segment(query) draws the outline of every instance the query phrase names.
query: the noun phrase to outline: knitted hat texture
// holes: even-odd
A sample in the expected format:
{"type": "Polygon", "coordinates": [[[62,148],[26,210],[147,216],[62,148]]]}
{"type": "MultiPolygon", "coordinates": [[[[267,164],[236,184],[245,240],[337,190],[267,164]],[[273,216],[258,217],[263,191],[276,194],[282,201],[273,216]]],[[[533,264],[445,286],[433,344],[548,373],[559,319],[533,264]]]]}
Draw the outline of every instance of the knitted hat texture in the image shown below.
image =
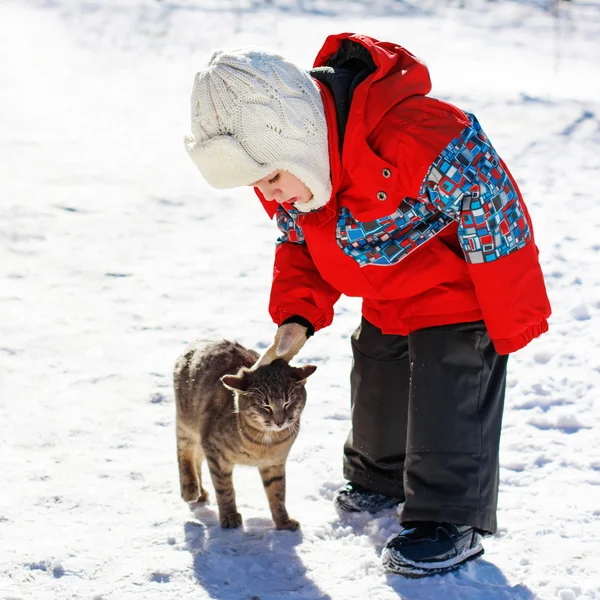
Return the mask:
{"type": "Polygon", "coordinates": [[[305,212],[321,207],[329,200],[332,191],[330,173],[327,128],[323,104],[318,87],[310,75],[279,55],[265,51],[251,50],[238,50],[229,52],[218,51],[212,56],[206,69],[196,74],[191,97],[191,135],[185,137],[185,145],[189,155],[209,184],[214,188],[223,189],[249,185],[279,170],[286,170],[302,181],[312,191],[313,197],[307,204],[298,204],[296,208],[305,212]]]}

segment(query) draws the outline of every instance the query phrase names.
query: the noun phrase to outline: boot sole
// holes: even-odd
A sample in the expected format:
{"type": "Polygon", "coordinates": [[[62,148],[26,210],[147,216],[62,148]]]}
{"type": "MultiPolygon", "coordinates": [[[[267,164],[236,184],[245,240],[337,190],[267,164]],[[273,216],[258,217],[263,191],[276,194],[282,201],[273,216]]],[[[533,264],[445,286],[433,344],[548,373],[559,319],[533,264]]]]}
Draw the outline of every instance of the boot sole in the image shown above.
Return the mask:
{"type": "Polygon", "coordinates": [[[422,563],[414,562],[404,558],[401,559],[397,558],[390,553],[385,553],[382,557],[382,565],[386,571],[404,576],[410,578],[420,578],[432,575],[441,574],[456,570],[466,563],[479,557],[484,554],[484,547],[479,543],[477,546],[458,556],[453,559],[437,563],[422,563]]]}

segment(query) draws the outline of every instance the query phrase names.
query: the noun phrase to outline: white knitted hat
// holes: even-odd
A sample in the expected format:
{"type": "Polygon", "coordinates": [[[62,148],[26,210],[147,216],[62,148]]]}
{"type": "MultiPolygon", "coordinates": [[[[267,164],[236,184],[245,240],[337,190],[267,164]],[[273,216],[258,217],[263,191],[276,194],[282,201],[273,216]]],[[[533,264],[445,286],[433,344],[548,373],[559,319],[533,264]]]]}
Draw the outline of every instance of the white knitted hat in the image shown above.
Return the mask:
{"type": "Polygon", "coordinates": [[[238,50],[229,52],[215,52],[206,69],[196,74],[191,97],[191,123],[192,135],[185,137],[186,149],[203,176],[213,188],[224,189],[249,185],[279,170],[286,170],[302,181],[312,192],[313,198],[307,203],[295,207],[305,212],[325,205],[331,196],[331,187],[327,129],[323,104],[318,87],[309,74],[277,54],[254,50],[238,50]]]}

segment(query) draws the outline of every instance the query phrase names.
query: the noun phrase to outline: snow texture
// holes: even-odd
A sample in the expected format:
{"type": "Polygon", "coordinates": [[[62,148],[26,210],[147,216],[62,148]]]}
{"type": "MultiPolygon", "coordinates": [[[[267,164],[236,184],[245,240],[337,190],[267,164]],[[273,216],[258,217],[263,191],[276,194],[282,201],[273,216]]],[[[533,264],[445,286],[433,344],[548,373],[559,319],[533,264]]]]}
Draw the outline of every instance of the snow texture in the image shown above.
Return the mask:
{"type": "Polygon", "coordinates": [[[0,5],[0,575],[0,599],[391,600],[600,599],[600,446],[598,442],[600,375],[600,208],[597,183],[600,175],[600,3],[590,0],[568,2],[400,0],[294,0],[267,2],[240,0],[4,0],[0,5]],[[521,186],[531,212],[553,309],[550,332],[511,357],[502,443],[498,534],[485,540],[486,555],[452,574],[414,581],[383,573],[378,557],[387,538],[400,530],[395,508],[374,516],[337,514],[331,503],[335,489],[342,484],[341,449],[349,428],[349,336],[359,321],[360,302],[346,297],[338,302],[334,324],[308,341],[297,360],[320,365],[308,384],[309,400],[300,434],[289,460],[288,508],[302,524],[301,532],[275,532],[256,469],[238,468],[234,476],[245,527],[234,531],[220,530],[212,491],[210,504],[191,512],[178,495],[171,367],[186,343],[195,337],[230,338],[259,350],[267,346],[275,330],[266,312],[276,231],[250,190],[214,191],[205,184],[184,151],[182,138],[189,128],[189,96],[194,75],[218,46],[258,45],[274,48],[309,68],[327,33],[357,31],[403,44],[429,64],[435,95],[476,113],[521,186]]]}

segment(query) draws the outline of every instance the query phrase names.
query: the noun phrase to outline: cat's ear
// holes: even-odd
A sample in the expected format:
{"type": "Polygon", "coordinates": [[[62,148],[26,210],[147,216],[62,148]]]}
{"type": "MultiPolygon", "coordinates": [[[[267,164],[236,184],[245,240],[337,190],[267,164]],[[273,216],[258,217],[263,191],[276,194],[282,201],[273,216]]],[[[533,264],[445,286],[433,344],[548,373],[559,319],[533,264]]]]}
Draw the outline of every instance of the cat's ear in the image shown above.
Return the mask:
{"type": "Polygon", "coordinates": [[[249,383],[248,379],[245,372],[240,373],[242,374],[234,375],[229,374],[221,377],[221,380],[225,387],[231,390],[236,391],[246,391],[248,387],[249,383]]]}
{"type": "Polygon", "coordinates": [[[305,385],[307,378],[315,372],[318,366],[312,365],[306,365],[302,367],[293,367],[294,371],[294,375],[299,385],[305,385]]]}

